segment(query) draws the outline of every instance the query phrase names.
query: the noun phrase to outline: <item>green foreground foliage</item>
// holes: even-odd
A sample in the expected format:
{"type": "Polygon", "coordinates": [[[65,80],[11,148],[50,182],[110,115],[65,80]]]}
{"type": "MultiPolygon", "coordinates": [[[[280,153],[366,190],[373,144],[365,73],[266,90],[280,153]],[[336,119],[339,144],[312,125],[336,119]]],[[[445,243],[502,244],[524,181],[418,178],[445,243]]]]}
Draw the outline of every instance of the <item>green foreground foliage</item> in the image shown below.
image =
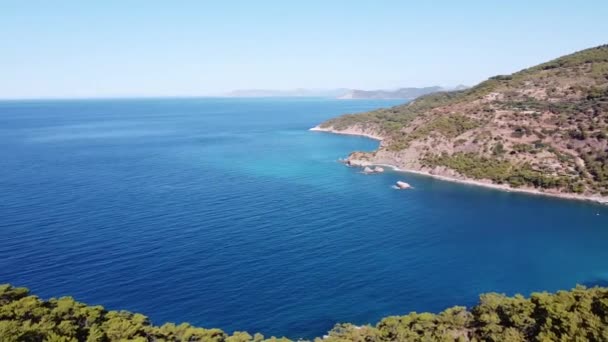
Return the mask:
{"type": "MultiPolygon", "coordinates": [[[[608,289],[597,287],[590,289],[580,286],[570,291],[562,291],[552,294],[544,292],[532,294],[530,298],[519,296],[509,297],[494,293],[481,295],[479,303],[469,311],[463,307],[453,307],[438,314],[424,313],[413,313],[403,316],[386,317],[375,326],[356,326],[349,324],[339,324],[324,337],[315,340],[333,342],[360,341],[527,341],[608,341],[608,289]]],[[[108,311],[100,306],[89,306],[67,297],[45,301],[29,293],[27,289],[14,287],[0,284],[0,341],[40,341],[59,342],[84,341],[88,342],[133,341],[212,341],[223,342],[268,341],[290,341],[285,338],[274,338],[266,339],[260,334],[251,335],[241,331],[230,335],[218,329],[208,329],[193,327],[186,323],[178,325],[167,323],[161,326],[153,326],[145,315],[123,311],[108,311]]]]}

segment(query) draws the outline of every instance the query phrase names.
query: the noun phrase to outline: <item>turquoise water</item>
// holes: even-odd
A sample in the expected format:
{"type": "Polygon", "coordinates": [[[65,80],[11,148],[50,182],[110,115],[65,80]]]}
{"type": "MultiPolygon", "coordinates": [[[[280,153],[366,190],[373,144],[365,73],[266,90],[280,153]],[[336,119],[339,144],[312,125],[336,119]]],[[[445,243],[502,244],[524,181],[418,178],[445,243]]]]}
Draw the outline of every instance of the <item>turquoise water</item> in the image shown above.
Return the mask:
{"type": "Polygon", "coordinates": [[[28,287],[43,297],[70,295],[83,302],[145,313],[156,323],[186,321],[201,326],[293,337],[320,336],[338,322],[375,323],[383,316],[418,311],[438,311],[453,305],[474,305],[479,293],[493,291],[511,294],[572,288],[576,283],[608,285],[608,207],[594,204],[503,192],[392,172],[368,177],[335,161],[353,150],[374,150],[378,143],[369,139],[310,132],[306,129],[332,116],[392,105],[395,101],[348,101],[317,99],[151,99],[143,100],[27,101],[0,101],[0,281],[28,287]],[[415,189],[399,192],[390,187],[399,179],[414,185],[415,189]]]}

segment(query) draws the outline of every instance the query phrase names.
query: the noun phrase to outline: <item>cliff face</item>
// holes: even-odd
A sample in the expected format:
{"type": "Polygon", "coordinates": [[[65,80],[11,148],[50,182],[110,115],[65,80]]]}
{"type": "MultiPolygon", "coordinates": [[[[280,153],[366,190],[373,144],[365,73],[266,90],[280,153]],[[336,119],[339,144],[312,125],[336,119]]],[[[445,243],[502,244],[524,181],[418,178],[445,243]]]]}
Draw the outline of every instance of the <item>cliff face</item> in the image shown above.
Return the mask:
{"type": "Polygon", "coordinates": [[[510,75],[495,76],[470,89],[451,92],[443,92],[424,96],[406,105],[364,113],[339,117],[320,124],[321,129],[342,132],[353,129],[382,138],[381,148],[372,153],[351,155],[350,159],[359,158],[374,163],[392,164],[405,169],[420,170],[456,178],[479,179],[499,184],[542,189],[547,191],[607,196],[608,190],[608,45],[581,51],[510,75]]]}

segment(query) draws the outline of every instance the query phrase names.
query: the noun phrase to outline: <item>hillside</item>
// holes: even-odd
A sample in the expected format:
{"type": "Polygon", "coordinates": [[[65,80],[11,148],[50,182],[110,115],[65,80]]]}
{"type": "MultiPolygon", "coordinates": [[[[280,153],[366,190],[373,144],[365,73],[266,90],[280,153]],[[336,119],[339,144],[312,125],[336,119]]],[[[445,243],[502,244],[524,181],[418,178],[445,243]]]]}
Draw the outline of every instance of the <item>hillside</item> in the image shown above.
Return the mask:
{"type": "MultiPolygon", "coordinates": [[[[355,341],[381,342],[396,341],[602,341],[608,340],[608,289],[597,287],[589,289],[578,287],[570,291],[561,291],[555,294],[535,293],[528,299],[521,296],[509,297],[493,293],[482,295],[478,305],[469,310],[463,307],[453,307],[438,314],[424,313],[413,313],[403,316],[393,316],[382,319],[375,327],[367,325],[360,327],[349,324],[338,324],[325,336],[314,341],[340,342],[355,341]]],[[[196,328],[186,323],[180,324],[167,323],[155,327],[145,315],[123,311],[108,311],[100,306],[91,306],[75,301],[72,297],[44,300],[32,295],[24,288],[16,288],[6,284],[0,286],[0,340],[4,342],[31,341],[69,342],[158,341],[213,341],[217,342],[276,341],[291,341],[286,338],[265,338],[260,333],[252,335],[245,332],[234,332],[231,336],[219,329],[196,328]]]]}
{"type": "Polygon", "coordinates": [[[317,127],[324,131],[358,133],[379,137],[383,140],[378,150],[371,153],[352,153],[349,158],[353,165],[375,164],[390,164],[398,167],[456,179],[475,179],[483,182],[552,193],[564,193],[605,198],[608,194],[608,44],[558,58],[549,62],[508,75],[495,76],[467,90],[436,93],[422,97],[408,104],[355,115],[347,115],[327,121],[317,127]]]}
{"type": "Polygon", "coordinates": [[[415,88],[412,87],[408,88],[402,88],[395,90],[360,90],[354,89],[339,97],[339,99],[399,99],[412,100],[421,96],[441,91],[444,89],[436,85],[431,87],[415,88]]]}

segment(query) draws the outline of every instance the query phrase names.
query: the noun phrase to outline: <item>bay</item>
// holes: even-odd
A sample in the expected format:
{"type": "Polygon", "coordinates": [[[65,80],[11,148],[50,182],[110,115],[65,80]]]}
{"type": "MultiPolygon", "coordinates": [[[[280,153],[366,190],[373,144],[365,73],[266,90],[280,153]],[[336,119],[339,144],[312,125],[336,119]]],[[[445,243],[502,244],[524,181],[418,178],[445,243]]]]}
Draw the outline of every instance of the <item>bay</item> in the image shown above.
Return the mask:
{"type": "Polygon", "coordinates": [[[82,302],[144,313],[157,325],[169,320],[230,331],[243,330],[293,338],[321,336],[337,322],[375,323],[384,316],[419,311],[439,311],[454,305],[474,305],[480,293],[493,291],[509,294],[568,289],[578,284],[608,285],[608,208],[602,205],[492,190],[403,173],[364,175],[336,161],[354,150],[373,151],[379,143],[370,139],[311,132],[307,129],[333,116],[395,105],[398,101],[301,98],[243,99],[224,98],[176,99],[0,101],[0,282],[27,287],[44,298],[70,295],[82,302]],[[411,191],[396,191],[390,187],[399,179],[414,185],[411,191]]]}

